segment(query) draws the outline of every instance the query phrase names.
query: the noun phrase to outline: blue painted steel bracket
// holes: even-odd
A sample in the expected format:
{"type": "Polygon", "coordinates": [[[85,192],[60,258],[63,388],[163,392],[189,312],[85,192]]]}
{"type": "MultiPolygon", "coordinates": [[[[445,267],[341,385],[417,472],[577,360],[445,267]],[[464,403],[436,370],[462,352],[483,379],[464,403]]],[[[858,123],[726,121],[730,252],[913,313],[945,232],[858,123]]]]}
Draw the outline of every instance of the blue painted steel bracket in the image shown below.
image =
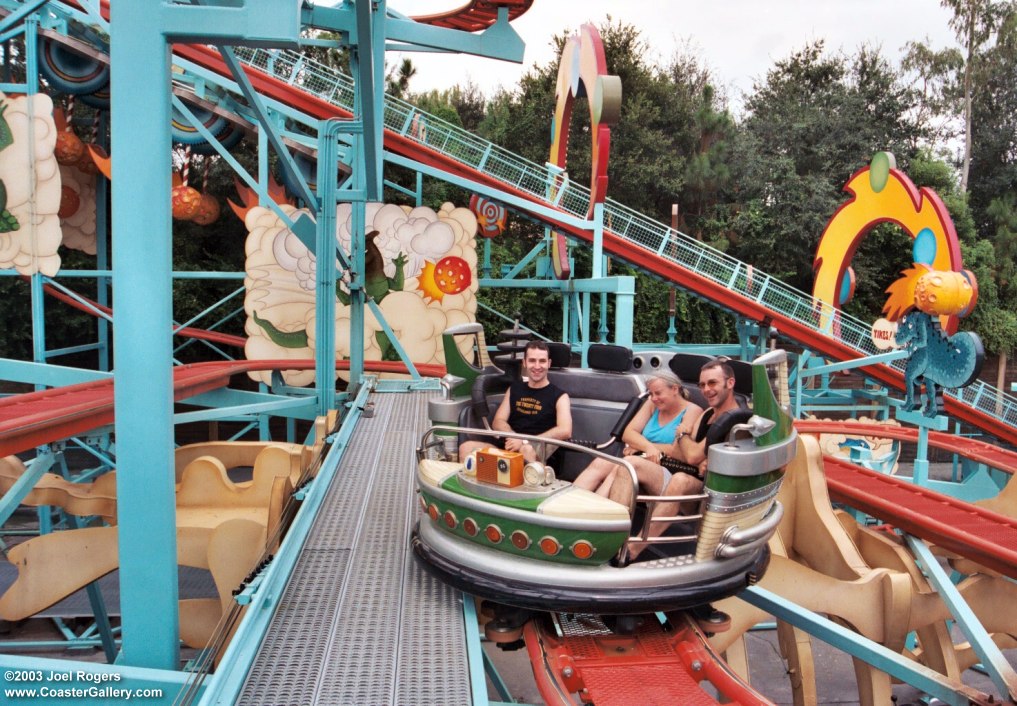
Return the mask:
{"type": "Polygon", "coordinates": [[[52,467],[56,459],[55,453],[41,453],[27,463],[25,471],[0,499],[0,526],[1,528],[18,508],[25,497],[29,494],[43,474],[52,467]]]}
{"type": "Polygon", "coordinates": [[[200,5],[184,5],[165,3],[151,3],[145,11],[156,17],[153,21],[163,28],[163,34],[180,43],[198,43],[241,44],[247,46],[260,46],[298,48],[300,36],[302,0],[246,0],[240,5],[213,4],[207,0],[200,5]],[[231,28],[228,32],[223,32],[224,27],[231,28]]]}
{"type": "Polygon", "coordinates": [[[752,586],[740,593],[738,597],[784,621],[801,629],[831,645],[952,706],[968,706],[971,701],[978,703],[984,702],[984,696],[974,689],[963,684],[952,682],[942,675],[854,632],[820,615],[798,606],[759,586],[752,586]]]}
{"type": "Polygon", "coordinates": [[[3,369],[3,380],[52,387],[60,387],[112,378],[112,373],[61,366],[50,363],[40,363],[8,359],[0,359],[0,365],[3,369]]]}
{"type": "MultiPolygon", "coordinates": [[[[506,8],[501,8],[497,22],[482,32],[472,33],[418,23],[398,12],[388,11],[386,19],[386,39],[403,45],[388,47],[404,51],[417,49],[456,53],[463,53],[521,63],[524,58],[525,43],[508,22],[506,8]]],[[[314,6],[304,15],[305,23],[318,29],[349,33],[351,41],[356,41],[358,29],[353,9],[344,3],[337,7],[314,6]]]]}
{"type": "Polygon", "coordinates": [[[902,533],[912,553],[950,611],[962,632],[968,640],[994,684],[1003,696],[1013,702],[1017,701],[1017,673],[997,646],[955,586],[946,572],[924,541],[911,535],[902,533]]]}
{"type": "MultiPolygon", "coordinates": [[[[8,15],[0,20],[0,33],[5,33],[9,30],[15,28],[43,5],[50,0],[30,0],[16,8],[8,15]]],[[[18,33],[24,29],[22,27],[18,33]]]]}
{"type": "Polygon", "coordinates": [[[812,377],[865,367],[878,364],[889,364],[894,361],[906,359],[909,355],[904,349],[899,349],[880,354],[862,357],[838,363],[815,366],[802,369],[800,373],[802,377],[812,377]]]}

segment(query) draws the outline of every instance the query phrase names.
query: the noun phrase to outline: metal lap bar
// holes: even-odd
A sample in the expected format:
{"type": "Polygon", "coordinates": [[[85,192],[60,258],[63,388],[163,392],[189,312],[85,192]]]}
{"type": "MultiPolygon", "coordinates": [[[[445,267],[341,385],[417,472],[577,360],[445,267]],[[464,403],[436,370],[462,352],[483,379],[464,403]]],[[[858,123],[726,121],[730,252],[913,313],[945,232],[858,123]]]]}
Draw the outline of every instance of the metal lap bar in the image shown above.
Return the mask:
{"type": "Polygon", "coordinates": [[[644,503],[647,507],[647,518],[644,522],[639,535],[630,536],[628,541],[632,543],[651,544],[670,544],[688,541],[696,539],[697,534],[674,536],[663,536],[649,537],[648,533],[652,525],[661,524],[669,525],[675,522],[699,522],[704,517],[700,514],[652,517],[652,511],[659,503],[701,501],[707,498],[707,494],[698,494],[694,495],[668,496],[647,496],[641,495],[637,497],[637,503],[644,503]]]}

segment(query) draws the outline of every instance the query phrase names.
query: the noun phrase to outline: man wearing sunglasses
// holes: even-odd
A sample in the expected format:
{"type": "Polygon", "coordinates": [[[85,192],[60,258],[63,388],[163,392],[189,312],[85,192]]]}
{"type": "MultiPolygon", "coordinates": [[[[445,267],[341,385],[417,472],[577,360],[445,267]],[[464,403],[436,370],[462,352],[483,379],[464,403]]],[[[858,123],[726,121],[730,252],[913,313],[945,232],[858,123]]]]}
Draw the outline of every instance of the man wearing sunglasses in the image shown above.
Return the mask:
{"type": "MultiPolygon", "coordinates": [[[[679,425],[675,438],[675,444],[682,453],[684,461],[689,464],[699,466],[701,476],[705,473],[706,467],[707,450],[706,427],[722,414],[739,409],[738,401],[734,394],[735,380],[734,370],[726,357],[721,357],[705,363],[700,371],[699,388],[710,408],[690,425],[679,425]]],[[[698,492],[702,481],[695,481],[695,489],[687,492],[692,493],[698,492]]],[[[670,484],[664,494],[688,494],[684,491],[672,493],[670,484]]],[[[678,484],[688,485],[687,481],[678,478],[678,484]]],[[[689,475],[681,474],[686,479],[692,479],[689,475]]]]}
{"type": "MultiPolygon", "coordinates": [[[[741,409],[734,394],[735,373],[726,356],[711,360],[700,368],[699,388],[710,407],[690,425],[680,423],[675,436],[675,446],[681,453],[683,461],[699,468],[698,477],[682,472],[674,474],[661,495],[670,496],[695,495],[702,491],[707,462],[708,441],[707,436],[709,425],[723,414],[741,409]]],[[[657,504],[650,517],[675,517],[682,509],[677,502],[657,504]]],[[[651,521],[648,537],[660,536],[667,528],[669,523],[651,521]]],[[[634,559],[648,545],[637,546],[630,553],[630,559],[634,559]]]]}

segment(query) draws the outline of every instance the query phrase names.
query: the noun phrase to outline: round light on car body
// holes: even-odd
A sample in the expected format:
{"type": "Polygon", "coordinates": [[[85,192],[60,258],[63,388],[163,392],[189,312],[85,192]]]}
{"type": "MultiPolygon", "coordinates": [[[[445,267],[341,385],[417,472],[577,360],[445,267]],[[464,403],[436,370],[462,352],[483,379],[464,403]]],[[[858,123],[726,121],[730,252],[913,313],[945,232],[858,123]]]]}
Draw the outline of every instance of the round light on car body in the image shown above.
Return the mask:
{"type": "Polygon", "coordinates": [[[595,551],[595,547],[588,540],[578,540],[572,544],[571,549],[574,556],[579,559],[588,559],[592,557],[595,551]]]}
{"type": "Polygon", "coordinates": [[[523,475],[526,486],[539,486],[544,482],[545,474],[545,467],[540,463],[535,461],[525,464],[523,475]]]}
{"type": "Polygon", "coordinates": [[[511,537],[512,544],[519,550],[525,550],[529,548],[532,542],[526,532],[522,530],[516,530],[512,532],[511,537]]]}

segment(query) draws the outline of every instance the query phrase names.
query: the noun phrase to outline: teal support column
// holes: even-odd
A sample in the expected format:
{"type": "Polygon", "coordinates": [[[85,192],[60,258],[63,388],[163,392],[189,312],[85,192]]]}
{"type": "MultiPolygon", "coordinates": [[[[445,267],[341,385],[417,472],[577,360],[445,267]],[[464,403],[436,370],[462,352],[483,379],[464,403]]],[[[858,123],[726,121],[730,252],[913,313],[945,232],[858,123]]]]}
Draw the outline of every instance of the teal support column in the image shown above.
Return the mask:
{"type": "Polygon", "coordinates": [[[606,274],[604,264],[603,239],[604,225],[604,203],[595,203],[593,213],[593,227],[592,278],[597,279],[604,277],[606,274]]]}
{"type": "Polygon", "coordinates": [[[896,415],[897,420],[905,423],[912,424],[918,427],[919,434],[916,446],[916,454],[913,466],[913,482],[924,487],[930,487],[928,474],[929,470],[928,452],[929,434],[930,429],[944,432],[948,427],[948,418],[941,415],[934,417],[927,417],[920,411],[906,411],[898,409],[896,415]]]}
{"type": "MultiPolygon", "coordinates": [[[[108,206],[110,182],[100,173],[96,178],[96,267],[101,273],[110,269],[110,229],[110,214],[108,206]]],[[[105,317],[97,317],[97,337],[99,345],[98,358],[99,370],[108,372],[111,368],[110,325],[105,317]]],[[[110,306],[110,292],[111,278],[101,274],[97,279],[97,302],[104,307],[110,306]]],[[[109,144],[109,124],[107,114],[100,110],[98,120],[98,133],[97,142],[107,148],[109,144]]]]}
{"type": "Polygon", "coordinates": [[[112,153],[120,158],[113,161],[112,189],[114,339],[118,517],[122,626],[122,652],[118,662],[128,665],[167,669],[179,669],[179,635],[173,447],[171,222],[170,89],[170,50],[149,3],[116,3],[111,16],[112,153]]]}
{"type": "Polygon", "coordinates": [[[318,415],[323,415],[335,408],[336,396],[334,379],[336,358],[335,341],[336,259],[333,255],[336,247],[336,205],[338,146],[338,134],[342,121],[331,119],[322,124],[319,132],[317,174],[319,212],[317,216],[316,247],[316,379],[318,391],[318,415]]]}
{"type": "MultiPolygon", "coordinates": [[[[265,187],[266,193],[269,182],[269,155],[268,128],[263,128],[258,130],[257,137],[257,152],[258,182],[265,187]]],[[[259,206],[267,206],[259,194],[259,206]]]]}
{"type": "Polygon", "coordinates": [[[609,298],[607,292],[601,292],[599,299],[599,311],[598,342],[603,343],[608,343],[608,338],[609,328],[607,322],[609,311],[609,298]]]}
{"type": "Polygon", "coordinates": [[[633,343],[634,329],[634,301],[635,289],[634,278],[626,276],[617,278],[621,284],[615,293],[615,330],[614,343],[631,348],[633,343]]]}
{"type": "Polygon", "coordinates": [[[350,363],[349,376],[351,393],[357,391],[363,381],[364,371],[364,351],[365,345],[364,334],[366,290],[364,288],[364,277],[366,242],[365,237],[366,205],[362,200],[352,203],[352,213],[350,292],[351,297],[350,308],[350,363]]]}
{"type": "MultiPolygon", "coordinates": [[[[44,297],[42,275],[35,271],[30,278],[30,302],[32,321],[33,349],[33,362],[43,363],[46,359],[46,345],[44,307],[44,297]]],[[[24,31],[25,35],[27,66],[36,67],[38,46],[37,40],[38,20],[34,15],[26,18],[24,31]]],[[[33,117],[35,104],[34,97],[38,92],[38,71],[28,70],[26,74],[26,90],[30,99],[28,104],[29,118],[33,117]]],[[[36,170],[36,160],[35,147],[37,143],[34,135],[35,121],[31,119],[28,121],[29,139],[29,172],[34,174],[36,170]]],[[[31,187],[31,199],[36,198],[34,180],[31,187]]],[[[28,226],[35,229],[35,223],[28,226]]],[[[36,386],[39,390],[42,386],[36,386]]]]}
{"type": "Polygon", "coordinates": [[[164,3],[121,2],[113,4],[110,29],[112,152],[114,156],[112,187],[113,267],[115,404],[118,469],[118,525],[122,626],[121,664],[164,669],[179,669],[179,630],[173,446],[172,316],[171,137],[167,127],[171,116],[170,41],[197,43],[240,42],[264,46],[296,45],[299,38],[300,0],[247,0],[241,4],[207,6],[164,3]]]}
{"type": "Polygon", "coordinates": [[[582,308],[581,315],[581,335],[583,350],[583,365],[587,364],[586,358],[589,347],[592,342],[591,321],[591,295],[589,291],[583,291],[581,295],[581,304],[582,308]]]}

